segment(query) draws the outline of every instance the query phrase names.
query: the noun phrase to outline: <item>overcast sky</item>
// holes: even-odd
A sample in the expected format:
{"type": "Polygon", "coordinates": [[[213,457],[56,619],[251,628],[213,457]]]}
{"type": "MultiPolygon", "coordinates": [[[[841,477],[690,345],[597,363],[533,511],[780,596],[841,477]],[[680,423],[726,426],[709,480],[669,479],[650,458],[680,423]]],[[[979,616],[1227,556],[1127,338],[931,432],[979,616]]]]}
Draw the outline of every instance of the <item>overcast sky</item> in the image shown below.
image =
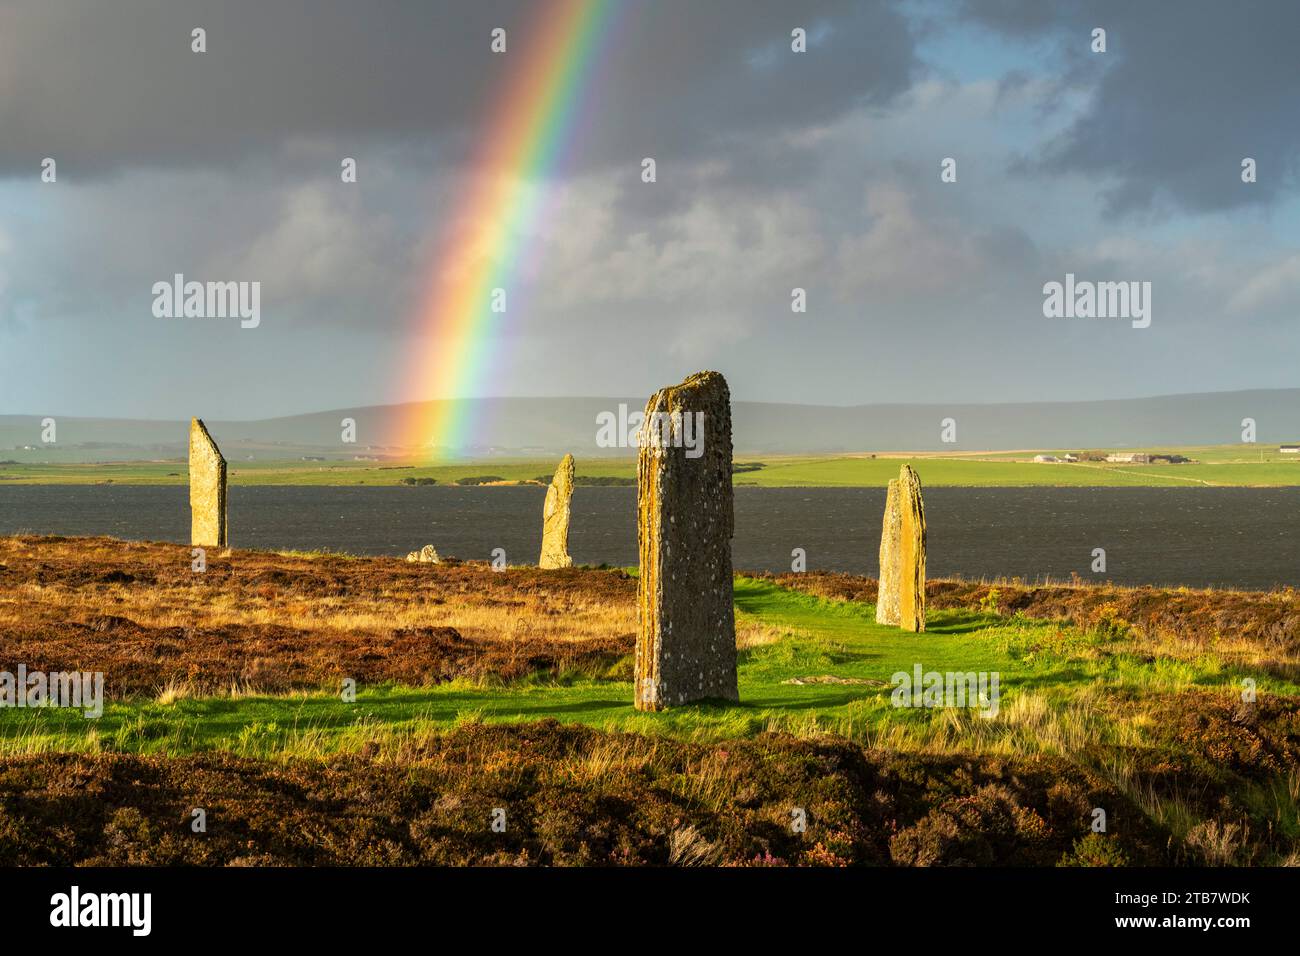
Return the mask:
{"type": "MultiPolygon", "coordinates": [[[[1300,3],[1198,0],[1131,2],[770,0],[633,0],[603,40],[577,128],[546,188],[546,213],[522,239],[527,253],[477,395],[642,395],[704,367],[724,372],[737,399],[815,403],[1086,399],[1295,385],[1300,343],[1300,162],[1300,3]],[[1151,282],[1151,323],[1043,317],[1044,282],[1079,279],[1151,282]],[[808,30],[808,52],[790,51],[792,28],[808,30]],[[791,312],[791,288],[807,289],[807,313],[791,312]],[[641,159],[656,158],[658,182],[641,182],[641,159]],[[957,182],[940,182],[943,158],[957,159],[957,182]],[[1256,160],[1258,182],[1242,183],[1242,158],[1256,160]],[[1091,52],[1095,27],[1106,29],[1106,53],[1091,52]]],[[[411,382],[403,373],[413,349],[435,349],[417,320],[447,214],[464,188],[467,158],[493,117],[495,88],[525,50],[537,5],[477,0],[222,0],[0,0],[0,413],[188,417],[199,395],[206,417],[229,420],[446,396],[440,382],[411,382]],[[261,282],[261,324],[153,317],[151,286],[179,272],[191,279],[261,282]],[[492,55],[489,32],[506,27],[510,52],[492,55]],[[359,183],[340,182],[339,161],[357,158],[359,183]],[[207,30],[207,53],[190,51],[193,27],[207,30]],[[57,160],[57,183],[41,182],[43,158],[57,160]]]]}

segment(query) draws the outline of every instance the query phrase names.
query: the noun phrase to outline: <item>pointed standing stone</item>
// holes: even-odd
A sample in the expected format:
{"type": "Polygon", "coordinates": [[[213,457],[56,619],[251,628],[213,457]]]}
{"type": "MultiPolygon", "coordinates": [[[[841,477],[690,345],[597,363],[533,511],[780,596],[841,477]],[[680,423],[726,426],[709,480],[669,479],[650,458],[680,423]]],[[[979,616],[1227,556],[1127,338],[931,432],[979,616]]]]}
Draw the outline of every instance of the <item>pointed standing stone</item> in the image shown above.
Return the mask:
{"type": "Polygon", "coordinates": [[[738,700],[731,550],[733,527],[732,442],[729,388],[721,374],[701,371],[677,386],[660,389],[646,404],[638,461],[638,537],[640,568],[638,583],[638,630],[635,659],[635,709],[656,710],[708,698],[738,700]]]}
{"type": "Polygon", "coordinates": [[[884,513],[879,553],[879,583],[876,610],[876,622],[883,625],[899,626],[898,580],[898,548],[901,531],[901,516],[899,502],[899,483],[896,478],[888,481],[887,498],[884,513]]]}
{"type": "Polygon", "coordinates": [[[548,489],[545,501],[543,520],[543,537],[539,567],[545,569],[572,567],[573,561],[567,550],[574,476],[574,460],[571,454],[566,454],[557,469],[548,489]]]}
{"type": "Polygon", "coordinates": [[[191,542],[195,547],[227,547],[227,475],[226,462],[200,419],[192,417],[189,438],[189,482],[192,519],[191,542]]]}

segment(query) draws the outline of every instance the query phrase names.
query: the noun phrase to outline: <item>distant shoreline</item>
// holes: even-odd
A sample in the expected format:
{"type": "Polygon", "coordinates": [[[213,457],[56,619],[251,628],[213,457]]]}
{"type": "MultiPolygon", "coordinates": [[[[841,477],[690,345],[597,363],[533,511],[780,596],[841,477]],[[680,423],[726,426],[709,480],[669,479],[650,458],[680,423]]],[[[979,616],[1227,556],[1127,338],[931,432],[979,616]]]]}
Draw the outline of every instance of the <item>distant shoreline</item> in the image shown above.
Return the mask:
{"type": "MultiPolygon", "coordinates": [[[[932,453],[864,452],[829,455],[736,455],[736,487],[840,488],[884,488],[904,460],[913,464],[926,487],[1006,488],[1011,487],[1100,488],[1129,487],[1271,488],[1300,487],[1300,455],[1282,455],[1275,446],[1151,447],[1151,453],[1179,454],[1193,460],[1182,463],[1135,463],[1032,461],[1033,454],[1064,455],[1060,449],[932,453]]],[[[471,460],[433,464],[400,461],[291,459],[241,460],[233,455],[228,457],[231,485],[369,487],[524,486],[548,483],[560,456],[471,460]]],[[[0,461],[0,488],[9,485],[186,485],[188,473],[184,459],[112,462],[62,462],[0,461]]],[[[634,485],[636,458],[618,458],[577,458],[577,485],[634,485]]]]}

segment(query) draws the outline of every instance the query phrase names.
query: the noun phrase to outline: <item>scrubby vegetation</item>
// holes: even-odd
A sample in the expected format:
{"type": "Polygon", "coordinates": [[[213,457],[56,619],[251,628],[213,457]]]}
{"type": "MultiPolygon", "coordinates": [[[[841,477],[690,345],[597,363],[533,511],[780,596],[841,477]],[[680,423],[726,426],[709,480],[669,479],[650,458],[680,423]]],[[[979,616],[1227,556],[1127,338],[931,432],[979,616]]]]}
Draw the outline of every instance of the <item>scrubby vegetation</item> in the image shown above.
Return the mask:
{"type": "Polygon", "coordinates": [[[845,742],[768,735],[718,746],[595,731],[548,722],[502,727],[471,723],[409,743],[397,761],[352,756],[323,761],[256,762],[219,753],[174,758],[53,754],[9,759],[0,764],[0,861],[23,864],[388,865],[392,864],[697,865],[757,866],[942,865],[1156,862],[1163,860],[1162,833],[1112,788],[1051,758],[1017,761],[867,753],[845,742]],[[1097,803],[1114,807],[1123,832],[1089,841],[1086,811],[1097,803]],[[193,807],[206,810],[208,831],[195,836],[189,827],[193,807]],[[490,828],[494,808],[506,809],[504,833],[490,828]],[[802,811],[807,826],[801,833],[790,826],[794,811],[802,811]]]}
{"type": "Polygon", "coordinates": [[[1296,671],[1296,594],[930,582],[927,633],[917,636],[874,624],[875,581],[825,573],[736,579],[741,705],[707,704],[642,715],[630,707],[636,579],[622,569],[493,570],[483,562],[420,563],[322,553],[209,552],[207,571],[193,572],[188,547],[106,539],[0,538],[0,670],[102,670],[109,703],[95,721],[67,709],[0,709],[0,862],[103,863],[437,862],[986,865],[1278,864],[1300,862],[1300,691],[1296,671]],[[993,717],[963,708],[892,707],[890,676],[919,664],[931,670],[1000,673],[1001,705],[993,717]],[[193,805],[223,822],[200,839],[186,825],[193,805]],[[506,807],[512,822],[505,835],[486,826],[491,807],[506,807]],[[807,833],[790,828],[792,810],[807,811],[807,833]],[[1095,808],[1107,813],[1106,833],[1091,831],[1095,808]],[[354,701],[339,693],[346,678],[358,684],[354,701]]]}
{"type": "Polygon", "coordinates": [[[521,567],[493,573],[486,563],[418,564],[395,559],[358,559],[332,554],[303,555],[260,552],[210,553],[204,573],[193,572],[189,547],[98,538],[17,538],[0,539],[0,633],[4,633],[3,660],[46,672],[75,669],[105,672],[107,692],[116,699],[155,695],[162,688],[183,688],[186,697],[228,692],[232,686],[270,693],[337,688],[345,676],[364,684],[436,685],[459,678],[509,681],[541,673],[604,674],[632,650],[635,630],[634,583],[625,572],[540,571],[521,567]]]}

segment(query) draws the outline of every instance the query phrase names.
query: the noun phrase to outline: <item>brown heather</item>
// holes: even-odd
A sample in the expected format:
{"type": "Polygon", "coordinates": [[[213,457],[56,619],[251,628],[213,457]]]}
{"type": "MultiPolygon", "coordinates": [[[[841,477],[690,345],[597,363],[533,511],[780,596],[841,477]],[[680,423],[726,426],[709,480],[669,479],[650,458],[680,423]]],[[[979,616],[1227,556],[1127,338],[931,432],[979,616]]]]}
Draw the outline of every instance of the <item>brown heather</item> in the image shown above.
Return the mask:
{"type": "Polygon", "coordinates": [[[400,559],[209,550],[206,572],[192,572],[189,547],[103,538],[20,537],[0,538],[0,633],[3,637],[3,660],[48,672],[76,669],[105,672],[109,697],[153,695],[165,688],[183,686],[192,694],[225,693],[235,685],[267,692],[336,688],[343,676],[365,683],[397,682],[425,686],[454,679],[509,680],[537,672],[581,671],[592,676],[629,676],[635,629],[635,582],[623,572],[513,568],[497,572],[485,563],[409,563],[400,559]]]}
{"type": "Polygon", "coordinates": [[[1029,865],[1163,862],[1162,836],[1120,792],[1058,758],[1003,759],[896,755],[865,751],[844,741],[775,736],[709,745],[586,729],[546,722],[508,726],[470,724],[411,743],[399,759],[336,757],[329,760],[254,761],[219,753],[180,757],[48,754],[0,760],[0,865],[390,865],[421,864],[558,865],[1029,865]],[[1106,805],[1123,825],[1113,837],[1089,838],[1087,808],[1106,805]],[[192,807],[203,807],[221,825],[198,837],[188,829],[192,807]],[[488,824],[493,807],[507,808],[507,831],[494,834],[488,824]],[[791,809],[806,810],[807,832],[791,832],[791,809]]]}

